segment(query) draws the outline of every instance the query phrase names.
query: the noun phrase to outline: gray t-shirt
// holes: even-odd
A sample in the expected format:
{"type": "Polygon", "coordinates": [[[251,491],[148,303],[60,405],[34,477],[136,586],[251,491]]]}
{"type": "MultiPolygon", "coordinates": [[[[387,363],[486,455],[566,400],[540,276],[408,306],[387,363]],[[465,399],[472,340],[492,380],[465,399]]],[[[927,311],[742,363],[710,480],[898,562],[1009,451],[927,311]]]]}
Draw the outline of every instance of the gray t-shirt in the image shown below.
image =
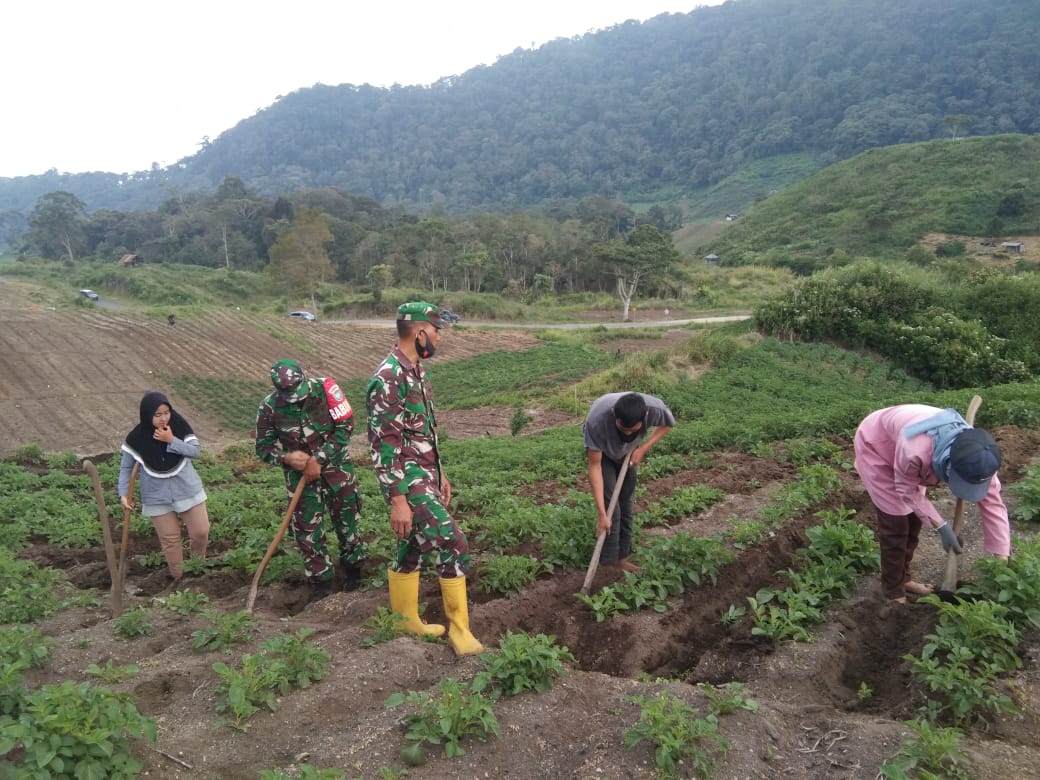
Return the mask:
{"type": "Polygon", "coordinates": [[[639,393],[646,403],[646,415],[643,426],[638,433],[636,439],[631,442],[623,442],[612,411],[617,400],[628,393],[610,393],[600,397],[592,405],[583,426],[584,443],[585,449],[602,452],[603,456],[617,462],[622,461],[626,453],[636,448],[646,436],[649,429],[659,427],[674,427],[675,421],[671,412],[661,400],[653,396],[639,393]]]}

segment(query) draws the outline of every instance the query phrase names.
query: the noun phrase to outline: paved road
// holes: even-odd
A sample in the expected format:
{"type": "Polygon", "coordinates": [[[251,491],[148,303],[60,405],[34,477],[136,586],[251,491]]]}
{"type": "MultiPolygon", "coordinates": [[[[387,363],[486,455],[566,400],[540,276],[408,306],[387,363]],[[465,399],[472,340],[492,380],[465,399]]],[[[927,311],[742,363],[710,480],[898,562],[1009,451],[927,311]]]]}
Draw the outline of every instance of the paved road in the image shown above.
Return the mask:
{"type": "MultiPolygon", "coordinates": [[[[588,329],[603,327],[609,329],[624,329],[654,327],[677,327],[692,324],[704,324],[721,323],[746,320],[750,318],[750,314],[738,314],[700,317],[684,319],[652,320],[643,320],[626,322],[612,321],[599,321],[556,323],[535,323],[520,321],[476,321],[462,320],[457,324],[464,326],[487,328],[520,329],[546,329],[565,330],[588,329]]],[[[322,322],[330,323],[358,325],[378,327],[395,327],[395,321],[386,319],[372,320],[363,319],[351,320],[327,319],[322,322]]]]}

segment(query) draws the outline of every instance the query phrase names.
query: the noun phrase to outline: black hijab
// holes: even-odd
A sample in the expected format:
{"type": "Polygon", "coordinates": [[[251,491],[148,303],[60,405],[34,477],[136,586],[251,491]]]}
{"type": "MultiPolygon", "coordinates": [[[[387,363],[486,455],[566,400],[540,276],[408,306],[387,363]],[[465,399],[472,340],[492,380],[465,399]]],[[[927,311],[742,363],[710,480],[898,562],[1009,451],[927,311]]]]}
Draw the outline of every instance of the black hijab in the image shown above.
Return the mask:
{"type": "Polygon", "coordinates": [[[184,440],[194,435],[191,426],[179,413],[174,410],[167,397],[159,392],[151,391],[144,394],[140,404],[140,422],[127,436],[122,449],[128,452],[152,474],[170,476],[180,470],[184,457],[178,453],[167,452],[167,444],[154,438],[155,428],[151,420],[159,406],[165,403],[170,409],[171,416],[169,425],[175,437],[184,440]]]}

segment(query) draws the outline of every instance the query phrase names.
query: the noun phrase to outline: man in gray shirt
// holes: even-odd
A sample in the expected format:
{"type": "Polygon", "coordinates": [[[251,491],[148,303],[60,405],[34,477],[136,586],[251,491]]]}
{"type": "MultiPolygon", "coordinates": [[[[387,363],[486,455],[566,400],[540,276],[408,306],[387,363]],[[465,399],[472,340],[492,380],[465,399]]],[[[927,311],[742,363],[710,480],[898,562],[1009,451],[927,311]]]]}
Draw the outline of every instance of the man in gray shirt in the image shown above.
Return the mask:
{"type": "Polygon", "coordinates": [[[591,406],[583,427],[584,443],[588,457],[588,473],[590,488],[598,510],[596,534],[607,533],[600,556],[600,564],[608,566],[619,566],[623,571],[639,572],[640,568],[630,561],[633,525],[633,500],[637,476],[637,467],[649,450],[676,424],[672,413],[661,400],[653,396],[634,393],[612,393],[601,396],[591,406]],[[607,516],[607,504],[614,491],[623,460],[631,452],[628,468],[613,516],[607,516]],[[646,438],[650,428],[654,431],[646,438]]]}

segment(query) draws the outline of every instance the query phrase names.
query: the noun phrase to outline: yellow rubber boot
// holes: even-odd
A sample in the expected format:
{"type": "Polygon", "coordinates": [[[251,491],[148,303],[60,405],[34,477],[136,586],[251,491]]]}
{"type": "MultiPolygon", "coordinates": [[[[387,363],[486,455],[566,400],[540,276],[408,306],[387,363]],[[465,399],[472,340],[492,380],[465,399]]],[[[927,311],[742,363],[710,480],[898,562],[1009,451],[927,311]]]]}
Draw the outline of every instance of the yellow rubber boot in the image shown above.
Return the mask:
{"type": "Polygon", "coordinates": [[[470,633],[466,589],[466,577],[439,578],[444,605],[444,610],[449,622],[449,641],[457,655],[468,655],[483,652],[483,645],[470,633]]]}
{"type": "Polygon", "coordinates": [[[387,569],[391,610],[402,615],[407,618],[407,622],[402,626],[403,630],[414,635],[439,637],[445,635],[445,626],[438,624],[426,624],[420,618],[418,612],[419,571],[403,574],[387,569]]]}

